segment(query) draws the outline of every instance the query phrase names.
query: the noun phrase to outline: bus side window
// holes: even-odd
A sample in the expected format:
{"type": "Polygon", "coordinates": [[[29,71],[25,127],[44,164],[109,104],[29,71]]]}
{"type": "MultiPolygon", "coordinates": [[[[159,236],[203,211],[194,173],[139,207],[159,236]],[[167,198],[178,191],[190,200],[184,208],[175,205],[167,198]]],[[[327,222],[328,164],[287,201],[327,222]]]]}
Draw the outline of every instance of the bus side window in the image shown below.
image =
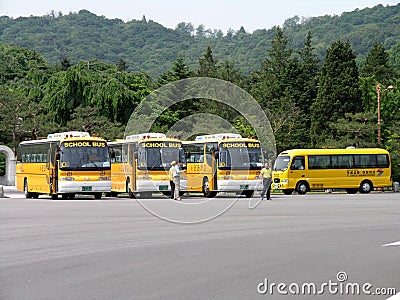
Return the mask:
{"type": "Polygon", "coordinates": [[[292,162],[291,169],[294,170],[304,170],[305,160],[304,156],[298,156],[293,159],[293,164],[292,162]]]}

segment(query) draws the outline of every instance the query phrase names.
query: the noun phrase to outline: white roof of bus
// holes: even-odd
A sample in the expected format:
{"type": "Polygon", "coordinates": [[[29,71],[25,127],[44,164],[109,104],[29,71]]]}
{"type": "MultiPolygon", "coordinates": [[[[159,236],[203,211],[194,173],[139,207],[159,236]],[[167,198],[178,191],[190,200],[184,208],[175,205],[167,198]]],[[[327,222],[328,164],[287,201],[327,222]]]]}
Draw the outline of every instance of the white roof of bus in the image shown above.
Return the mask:
{"type": "Polygon", "coordinates": [[[87,132],[74,131],[71,131],[67,132],[63,132],[48,134],[47,138],[50,139],[57,139],[59,140],[70,137],[90,137],[90,134],[87,132]]]}
{"type": "Polygon", "coordinates": [[[166,135],[162,133],[157,133],[152,132],[148,133],[144,133],[132,135],[127,135],[125,139],[131,141],[138,141],[147,138],[166,138],[166,135]]]}
{"type": "Polygon", "coordinates": [[[212,140],[212,139],[221,140],[231,138],[240,139],[243,137],[239,134],[231,133],[223,133],[219,134],[213,134],[207,135],[197,136],[195,140],[197,141],[212,140]]]}

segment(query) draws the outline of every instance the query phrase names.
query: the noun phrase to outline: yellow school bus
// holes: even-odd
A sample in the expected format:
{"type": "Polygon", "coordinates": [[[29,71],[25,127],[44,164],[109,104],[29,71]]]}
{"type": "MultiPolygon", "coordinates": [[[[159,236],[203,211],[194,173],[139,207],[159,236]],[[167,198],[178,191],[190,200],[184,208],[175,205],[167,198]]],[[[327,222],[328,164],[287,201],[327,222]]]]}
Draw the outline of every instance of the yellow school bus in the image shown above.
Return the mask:
{"type": "Polygon", "coordinates": [[[383,149],[377,148],[349,148],[347,149],[297,149],[284,151],[280,153],[275,162],[273,169],[273,188],[281,190],[288,195],[295,191],[300,194],[305,194],[309,191],[319,189],[344,189],[349,193],[369,193],[375,188],[391,187],[391,169],[389,152],[383,149]]]}
{"type": "Polygon", "coordinates": [[[187,180],[182,180],[182,188],[189,192],[202,192],[205,197],[215,197],[218,192],[234,192],[242,194],[249,198],[253,196],[254,191],[263,189],[260,174],[264,160],[260,142],[252,138],[244,138],[238,134],[226,133],[224,134],[216,134],[197,136],[195,141],[184,141],[183,146],[186,163],[185,171],[187,180]]]}
{"type": "Polygon", "coordinates": [[[92,137],[86,132],[71,131],[51,134],[45,139],[25,141],[20,143],[18,148],[16,170],[16,185],[17,189],[24,192],[26,198],[38,198],[41,194],[46,195],[50,195],[52,199],[57,199],[60,194],[63,199],[73,199],[76,194],[84,194],[93,195],[97,199],[101,199],[103,193],[111,191],[111,169],[107,141],[98,137],[92,137]]]}
{"type": "Polygon", "coordinates": [[[109,143],[111,160],[111,174],[112,182],[111,195],[116,196],[121,193],[128,193],[132,199],[138,195],[142,198],[150,198],[153,192],[160,192],[166,195],[170,195],[170,181],[168,175],[168,171],[171,166],[172,161],[180,162],[183,156],[182,147],[182,143],[179,139],[172,137],[168,137],[162,133],[143,133],[141,134],[131,135],[122,140],[115,141],[109,143]]]}

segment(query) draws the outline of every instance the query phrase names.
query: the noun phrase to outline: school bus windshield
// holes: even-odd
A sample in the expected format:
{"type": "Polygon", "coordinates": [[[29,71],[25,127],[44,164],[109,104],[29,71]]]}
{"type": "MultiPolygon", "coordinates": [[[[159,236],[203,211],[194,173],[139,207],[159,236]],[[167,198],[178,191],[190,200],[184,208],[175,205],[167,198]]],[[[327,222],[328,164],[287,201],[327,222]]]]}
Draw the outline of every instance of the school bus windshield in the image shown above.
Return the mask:
{"type": "Polygon", "coordinates": [[[275,162],[273,170],[276,171],[284,171],[288,169],[288,166],[290,161],[290,157],[288,156],[278,156],[275,162]]]}
{"type": "Polygon", "coordinates": [[[257,170],[262,168],[263,156],[260,145],[259,143],[251,142],[222,142],[219,146],[219,169],[224,170],[257,170]]]}
{"type": "Polygon", "coordinates": [[[174,143],[170,147],[169,143],[162,142],[160,143],[142,143],[139,145],[138,164],[138,170],[166,170],[170,168],[172,161],[183,162],[183,154],[181,146],[181,143],[174,143]]]}
{"type": "Polygon", "coordinates": [[[109,155],[108,148],[105,142],[83,141],[77,142],[63,142],[60,147],[60,169],[65,170],[101,170],[110,168],[110,160],[109,155]]]}

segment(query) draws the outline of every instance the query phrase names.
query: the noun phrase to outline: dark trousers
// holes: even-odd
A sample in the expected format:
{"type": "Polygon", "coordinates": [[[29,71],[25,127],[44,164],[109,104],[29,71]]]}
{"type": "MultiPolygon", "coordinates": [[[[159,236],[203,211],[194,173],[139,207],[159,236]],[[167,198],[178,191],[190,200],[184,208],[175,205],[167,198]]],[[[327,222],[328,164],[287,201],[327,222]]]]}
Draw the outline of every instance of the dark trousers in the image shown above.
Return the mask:
{"type": "Polygon", "coordinates": [[[173,181],[171,179],[170,182],[171,194],[170,198],[173,199],[174,199],[174,195],[175,185],[173,181]]]}
{"type": "Polygon", "coordinates": [[[263,181],[263,189],[261,195],[262,198],[264,198],[266,192],[267,196],[267,200],[271,199],[270,198],[271,182],[271,178],[264,178],[263,181]]]}

